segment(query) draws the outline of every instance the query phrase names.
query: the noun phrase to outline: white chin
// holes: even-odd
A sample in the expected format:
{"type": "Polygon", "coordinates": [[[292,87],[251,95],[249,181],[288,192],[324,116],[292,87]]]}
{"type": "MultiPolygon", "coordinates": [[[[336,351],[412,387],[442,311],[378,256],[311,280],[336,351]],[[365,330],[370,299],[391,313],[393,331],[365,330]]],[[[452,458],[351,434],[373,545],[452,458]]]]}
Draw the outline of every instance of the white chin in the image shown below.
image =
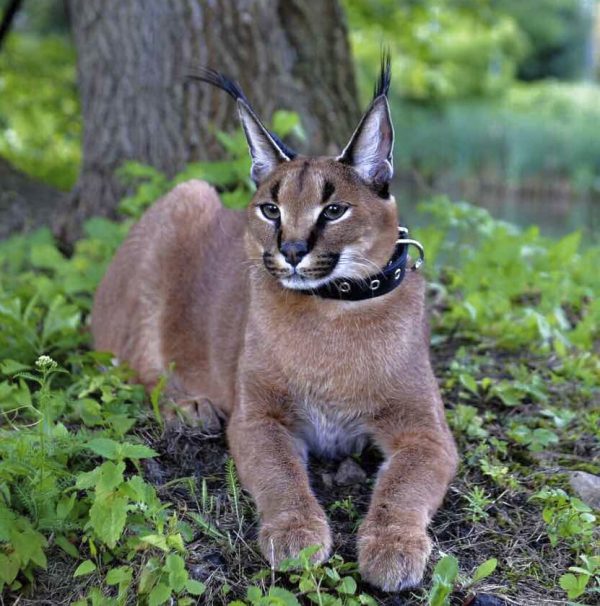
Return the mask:
{"type": "Polygon", "coordinates": [[[317,288],[332,280],[332,275],[327,276],[327,277],[315,280],[304,278],[297,274],[281,279],[280,281],[283,286],[290,289],[304,290],[317,288]]]}

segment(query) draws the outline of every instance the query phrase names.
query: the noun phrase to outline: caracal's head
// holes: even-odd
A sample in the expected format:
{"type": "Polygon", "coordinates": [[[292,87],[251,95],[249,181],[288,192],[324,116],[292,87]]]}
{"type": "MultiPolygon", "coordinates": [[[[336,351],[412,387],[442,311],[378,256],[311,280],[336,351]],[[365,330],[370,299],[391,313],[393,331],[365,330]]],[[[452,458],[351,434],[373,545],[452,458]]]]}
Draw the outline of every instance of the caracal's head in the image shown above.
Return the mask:
{"type": "Polygon", "coordinates": [[[335,278],[364,278],[378,272],[388,261],[393,251],[397,235],[397,214],[394,198],[388,193],[392,173],[393,129],[387,97],[390,81],[390,58],[385,58],[372,101],[347,145],[337,157],[308,157],[297,155],[264,127],[239,88],[230,80],[211,70],[203,70],[198,77],[224,89],[236,99],[240,117],[248,143],[252,162],[251,176],[258,188],[248,207],[248,256],[286,288],[300,289],[315,288],[335,278]]]}

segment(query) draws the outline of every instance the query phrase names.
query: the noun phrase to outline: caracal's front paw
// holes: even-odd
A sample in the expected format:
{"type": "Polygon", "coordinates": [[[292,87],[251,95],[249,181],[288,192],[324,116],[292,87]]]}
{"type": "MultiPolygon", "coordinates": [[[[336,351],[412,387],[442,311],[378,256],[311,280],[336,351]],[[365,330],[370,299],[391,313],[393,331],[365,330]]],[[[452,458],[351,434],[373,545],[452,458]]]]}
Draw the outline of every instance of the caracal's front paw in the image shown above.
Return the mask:
{"type": "Polygon", "coordinates": [[[259,535],[259,543],[263,554],[273,566],[278,566],[284,559],[296,557],[301,550],[310,546],[320,546],[319,550],[313,555],[312,559],[316,564],[328,559],[331,547],[331,533],[324,514],[297,512],[283,512],[271,519],[263,521],[259,535]]]}
{"type": "Polygon", "coordinates": [[[366,522],[360,529],[358,541],[358,553],[359,567],[362,578],[374,586],[386,591],[398,591],[416,587],[420,585],[428,558],[431,551],[431,542],[425,530],[407,527],[387,526],[377,528],[366,522]]]}
{"type": "Polygon", "coordinates": [[[220,432],[222,428],[222,418],[218,411],[208,399],[204,398],[180,398],[176,399],[172,399],[163,405],[161,411],[165,420],[169,424],[174,425],[181,423],[199,428],[203,431],[210,434],[215,434],[220,432]]]}

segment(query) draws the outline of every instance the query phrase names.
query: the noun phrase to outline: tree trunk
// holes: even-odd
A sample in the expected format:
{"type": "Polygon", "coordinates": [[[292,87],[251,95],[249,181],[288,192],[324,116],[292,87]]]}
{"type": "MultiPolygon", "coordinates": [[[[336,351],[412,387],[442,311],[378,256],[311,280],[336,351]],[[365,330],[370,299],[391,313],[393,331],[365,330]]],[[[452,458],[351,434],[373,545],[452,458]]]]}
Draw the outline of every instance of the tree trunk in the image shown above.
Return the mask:
{"type": "Polygon", "coordinates": [[[197,65],[208,65],[238,80],[261,117],[267,122],[275,109],[298,111],[309,140],[307,151],[331,152],[346,141],[360,116],[344,14],[337,0],[134,0],[69,0],[73,33],[78,53],[78,73],[84,123],[82,172],[59,226],[62,237],[72,238],[84,218],[97,214],[112,216],[124,189],[114,172],[126,160],[141,161],[172,175],[191,161],[221,158],[223,152],[214,135],[215,130],[227,130],[238,126],[235,105],[220,91],[199,83],[185,82],[185,75],[197,65]]]}
{"type": "Polygon", "coordinates": [[[50,224],[55,214],[55,209],[65,205],[67,201],[67,194],[61,192],[46,184],[39,182],[12,166],[8,161],[0,157],[0,240],[17,233],[23,233],[50,224]]]}

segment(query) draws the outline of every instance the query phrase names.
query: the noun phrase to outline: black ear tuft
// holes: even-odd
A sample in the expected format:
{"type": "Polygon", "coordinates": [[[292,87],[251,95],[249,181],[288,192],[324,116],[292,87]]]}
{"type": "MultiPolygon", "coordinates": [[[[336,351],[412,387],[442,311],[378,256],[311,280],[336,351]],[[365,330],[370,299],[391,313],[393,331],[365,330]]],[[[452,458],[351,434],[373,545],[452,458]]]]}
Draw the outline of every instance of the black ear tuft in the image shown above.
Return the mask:
{"type": "Polygon", "coordinates": [[[373,98],[374,99],[382,95],[387,97],[391,82],[391,57],[389,48],[387,48],[382,50],[380,75],[375,84],[373,98]]]}
{"type": "Polygon", "coordinates": [[[234,80],[223,74],[211,68],[203,66],[200,66],[186,76],[188,80],[196,80],[208,83],[224,91],[232,97],[236,101],[242,99],[248,106],[250,104],[240,87],[234,80]]]}
{"type": "Polygon", "coordinates": [[[342,163],[352,166],[363,180],[378,192],[380,196],[385,198],[389,197],[389,184],[393,175],[393,163],[392,159],[394,139],[394,134],[387,97],[391,80],[391,63],[389,51],[385,51],[382,55],[380,75],[375,87],[373,100],[363,116],[349,142],[337,159],[342,163]]]}
{"type": "MultiPolygon", "coordinates": [[[[194,80],[208,83],[224,91],[228,94],[236,101],[242,101],[255,117],[257,117],[250,103],[239,85],[231,78],[209,67],[200,66],[187,75],[187,80],[194,80]]],[[[297,153],[283,143],[279,137],[270,131],[266,131],[270,137],[282,153],[290,160],[296,157],[297,153]]]]}

